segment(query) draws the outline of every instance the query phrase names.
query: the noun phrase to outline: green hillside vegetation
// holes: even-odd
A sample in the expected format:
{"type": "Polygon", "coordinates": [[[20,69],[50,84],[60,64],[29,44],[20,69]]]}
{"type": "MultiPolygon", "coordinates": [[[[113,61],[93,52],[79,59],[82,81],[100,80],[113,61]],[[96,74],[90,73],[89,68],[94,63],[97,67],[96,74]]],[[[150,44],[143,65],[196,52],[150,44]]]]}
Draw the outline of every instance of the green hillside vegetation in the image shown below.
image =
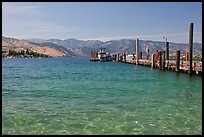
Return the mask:
{"type": "Polygon", "coordinates": [[[49,56],[44,54],[40,54],[36,52],[30,51],[27,49],[26,51],[24,50],[20,50],[22,51],[18,52],[14,50],[9,50],[8,55],[8,56],[12,56],[17,57],[17,56],[28,57],[32,57],[37,58],[41,57],[42,58],[47,58],[51,56],[49,56]]]}

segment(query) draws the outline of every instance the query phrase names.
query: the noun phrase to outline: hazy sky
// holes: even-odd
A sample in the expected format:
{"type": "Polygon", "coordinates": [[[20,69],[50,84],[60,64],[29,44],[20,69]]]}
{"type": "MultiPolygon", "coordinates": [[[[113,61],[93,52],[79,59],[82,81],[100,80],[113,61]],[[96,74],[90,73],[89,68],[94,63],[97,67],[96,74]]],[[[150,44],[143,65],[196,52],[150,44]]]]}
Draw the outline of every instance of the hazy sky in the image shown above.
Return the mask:
{"type": "Polygon", "coordinates": [[[137,37],[140,39],[165,41],[163,37],[167,37],[168,41],[175,42],[183,42],[188,43],[189,24],[194,22],[194,42],[202,43],[202,2],[126,2],[72,2],[16,2],[18,3],[10,2],[3,2],[2,7],[2,27],[3,31],[2,32],[3,36],[11,37],[21,39],[32,38],[49,39],[53,38],[64,39],[74,38],[84,40],[90,39],[109,40],[127,38],[134,39],[137,37]]]}

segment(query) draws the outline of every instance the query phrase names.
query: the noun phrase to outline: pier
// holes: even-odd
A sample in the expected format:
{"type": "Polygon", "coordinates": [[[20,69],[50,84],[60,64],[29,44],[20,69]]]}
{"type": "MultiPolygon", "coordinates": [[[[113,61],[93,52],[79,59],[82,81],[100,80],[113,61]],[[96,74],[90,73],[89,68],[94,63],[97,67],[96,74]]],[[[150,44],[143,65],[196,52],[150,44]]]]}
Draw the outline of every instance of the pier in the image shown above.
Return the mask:
{"type": "MultiPolygon", "coordinates": [[[[126,62],[121,61],[123,62],[121,63],[133,64],[150,67],[150,68],[159,69],[164,71],[167,70],[179,72],[188,73],[189,70],[188,61],[180,61],[183,62],[178,65],[178,61],[177,63],[176,60],[165,60],[165,64],[167,65],[163,66],[163,69],[159,67],[160,63],[158,62],[159,63],[154,63],[153,60],[139,59],[139,64],[136,64],[136,60],[126,60],[126,62]],[[168,66],[167,64],[168,62],[168,66]]],[[[202,62],[200,61],[193,61],[192,73],[195,74],[203,75],[202,74],[202,62]]],[[[121,62],[120,60],[119,62],[121,62]]]]}
{"type": "MultiPolygon", "coordinates": [[[[121,55],[120,54],[116,54],[108,61],[112,61],[124,63],[138,65],[146,66],[155,69],[159,69],[162,71],[168,70],[170,71],[174,71],[178,73],[183,72],[181,73],[193,74],[202,75],[202,61],[193,60],[192,52],[193,46],[193,23],[190,23],[189,34],[189,49],[187,53],[186,54],[182,54],[181,55],[180,50],[176,50],[175,53],[171,54],[169,54],[169,43],[166,38],[166,51],[158,51],[158,50],[150,56],[149,52],[149,48],[148,51],[148,53],[145,59],[142,56],[142,52],[139,51],[139,38],[136,38],[136,42],[135,49],[136,49],[135,54],[129,55],[125,52],[121,55]],[[173,60],[169,58],[173,56],[177,58],[174,60],[173,60]],[[151,56],[151,60],[150,58],[151,56]]],[[[97,57],[97,53],[92,51],[91,56],[91,61],[99,61],[99,59],[97,57]]]]}
{"type": "MultiPolygon", "coordinates": [[[[193,23],[190,23],[189,34],[189,49],[187,54],[182,55],[182,58],[181,57],[180,50],[177,50],[176,53],[176,60],[169,60],[170,55],[169,54],[169,43],[170,42],[166,41],[166,51],[159,51],[157,50],[155,54],[152,54],[151,59],[150,61],[149,58],[149,48],[148,50],[148,54],[146,59],[142,59],[142,54],[141,52],[139,56],[139,40],[140,39],[136,38],[136,58],[132,58],[122,57],[126,59],[118,62],[122,62],[124,63],[140,65],[149,67],[162,70],[165,71],[165,70],[169,70],[177,72],[181,72],[191,74],[195,74],[202,75],[202,61],[193,61],[192,55],[193,43],[193,23]],[[183,58],[183,57],[185,57],[185,61],[183,58]],[[166,52],[166,56],[165,54],[166,52]]],[[[171,57],[173,55],[172,53],[171,57]]]]}

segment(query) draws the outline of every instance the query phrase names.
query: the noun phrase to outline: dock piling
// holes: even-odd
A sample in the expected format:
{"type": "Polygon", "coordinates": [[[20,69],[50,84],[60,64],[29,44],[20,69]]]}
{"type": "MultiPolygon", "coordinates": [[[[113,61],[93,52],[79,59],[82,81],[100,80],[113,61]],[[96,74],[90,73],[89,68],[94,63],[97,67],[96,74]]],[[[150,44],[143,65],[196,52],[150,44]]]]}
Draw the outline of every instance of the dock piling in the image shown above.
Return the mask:
{"type": "Polygon", "coordinates": [[[152,54],[151,61],[151,68],[155,68],[155,54],[152,54]]]}
{"type": "Polygon", "coordinates": [[[186,56],[186,61],[188,61],[189,57],[189,51],[187,51],[186,56]]]}
{"type": "Polygon", "coordinates": [[[190,23],[189,34],[189,60],[188,58],[189,62],[188,61],[189,65],[187,66],[189,66],[188,71],[189,74],[192,74],[192,55],[193,41],[193,23],[190,23]]]}
{"type": "Polygon", "coordinates": [[[177,50],[176,53],[176,72],[179,72],[180,66],[180,50],[177,50]]]}
{"type": "Polygon", "coordinates": [[[140,52],[140,59],[142,59],[142,52],[140,52]]]}
{"type": "Polygon", "coordinates": [[[147,56],[146,60],[149,60],[149,50],[148,48],[147,56]]]}
{"type": "Polygon", "coordinates": [[[166,42],[166,55],[167,65],[167,69],[169,69],[169,42],[166,42]]]}
{"type": "Polygon", "coordinates": [[[165,70],[165,61],[166,63],[165,58],[165,51],[163,51],[162,54],[162,70],[166,71],[165,70]]]}
{"type": "Polygon", "coordinates": [[[123,55],[125,56],[123,56],[124,62],[125,64],[126,60],[126,53],[125,51],[123,55]]]}
{"type": "Polygon", "coordinates": [[[161,71],[162,67],[162,51],[159,51],[159,68],[161,71]]]}
{"type": "Polygon", "coordinates": [[[139,64],[139,39],[137,37],[136,42],[136,64],[139,64]]]}

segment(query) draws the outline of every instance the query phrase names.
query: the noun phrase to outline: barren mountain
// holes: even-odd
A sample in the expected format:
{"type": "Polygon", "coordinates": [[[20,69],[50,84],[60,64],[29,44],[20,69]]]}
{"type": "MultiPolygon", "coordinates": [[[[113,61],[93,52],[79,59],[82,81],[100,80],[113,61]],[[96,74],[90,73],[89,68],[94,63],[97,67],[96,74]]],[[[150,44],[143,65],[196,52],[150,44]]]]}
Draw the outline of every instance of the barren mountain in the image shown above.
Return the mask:
{"type": "MultiPolygon", "coordinates": [[[[107,52],[112,53],[117,53],[121,54],[126,51],[130,54],[136,53],[135,52],[135,40],[131,39],[112,40],[110,41],[105,42],[97,40],[86,40],[88,41],[73,39],[68,39],[64,40],[56,39],[50,39],[46,40],[40,39],[29,39],[19,40],[11,38],[2,37],[2,42],[3,50],[14,49],[17,51],[24,49],[28,49],[39,53],[49,55],[53,57],[72,56],[90,56],[91,51],[99,51],[101,47],[102,47],[106,48],[107,52]]],[[[147,55],[148,48],[149,50],[150,55],[156,52],[156,50],[163,51],[167,50],[166,49],[166,45],[164,41],[139,40],[139,50],[144,56],[147,55]]],[[[186,43],[176,43],[170,42],[169,45],[169,50],[170,54],[175,53],[176,53],[176,50],[180,50],[182,54],[187,52],[188,50],[188,44],[186,43]]],[[[193,54],[197,54],[202,55],[202,44],[200,43],[193,43],[193,54]]]]}
{"type": "Polygon", "coordinates": [[[17,39],[4,37],[2,35],[2,50],[7,51],[7,53],[9,49],[11,49],[17,51],[17,52],[23,50],[27,50],[39,53],[39,54],[43,54],[48,55],[54,57],[67,57],[75,55],[72,52],[65,48],[60,46],[51,46],[48,44],[42,45],[44,44],[37,44],[26,41],[20,40],[17,39]]]}
{"type": "MultiPolygon", "coordinates": [[[[131,54],[135,53],[135,47],[136,43],[135,40],[131,39],[112,40],[105,42],[104,42],[97,40],[91,40],[85,41],[74,39],[68,39],[64,40],[56,39],[50,39],[46,41],[49,42],[51,42],[64,47],[70,50],[79,56],[90,56],[90,54],[92,50],[99,51],[101,47],[104,47],[110,53],[117,53],[121,54],[124,52],[128,51],[129,54],[131,54]]],[[[164,41],[157,41],[143,40],[139,40],[139,51],[143,53],[144,56],[147,55],[148,48],[149,50],[150,55],[156,52],[156,50],[163,51],[167,50],[166,49],[166,45],[164,41]]],[[[180,50],[182,54],[189,50],[188,49],[188,43],[176,43],[170,42],[169,45],[169,50],[170,54],[175,53],[176,53],[176,50],[180,50]]],[[[193,53],[199,54],[202,55],[202,44],[198,43],[193,43],[193,53]]],[[[33,40],[27,40],[37,43],[42,42],[42,40],[41,41],[32,39],[33,40]]],[[[45,41],[45,40],[43,41],[44,43],[45,41]]]]}

